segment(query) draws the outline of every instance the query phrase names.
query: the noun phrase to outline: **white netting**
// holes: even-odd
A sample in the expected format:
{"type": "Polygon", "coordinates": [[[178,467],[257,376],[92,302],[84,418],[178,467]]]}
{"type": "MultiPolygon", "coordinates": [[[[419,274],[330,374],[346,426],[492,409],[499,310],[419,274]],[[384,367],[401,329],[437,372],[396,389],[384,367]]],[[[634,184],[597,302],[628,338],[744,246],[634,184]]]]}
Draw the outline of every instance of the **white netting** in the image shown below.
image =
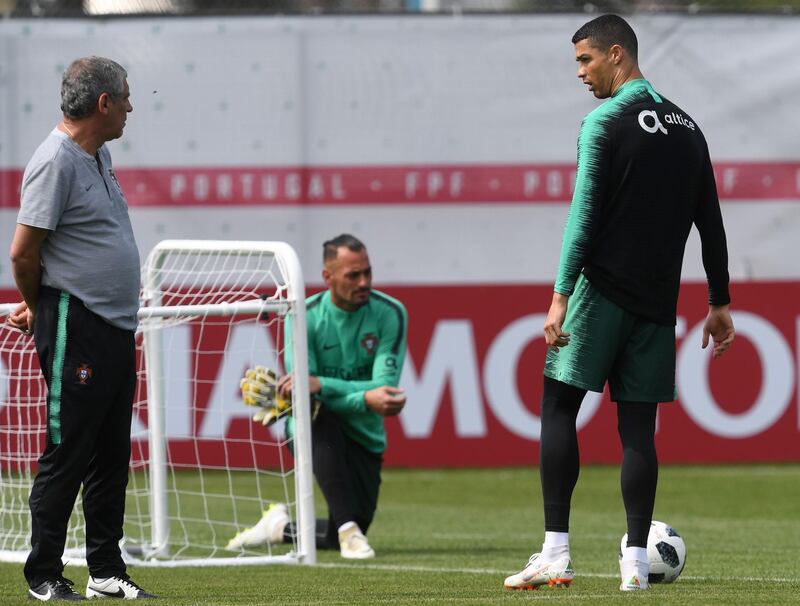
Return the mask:
{"type": "MultiPolygon", "coordinates": [[[[134,404],[131,469],[126,510],[124,553],[132,562],[173,565],[264,561],[313,561],[313,527],[303,535],[303,525],[291,544],[253,547],[233,552],[225,550],[226,543],[239,531],[256,523],[269,503],[286,503],[294,520],[313,520],[313,512],[299,512],[311,502],[310,464],[297,478],[295,460],[288,447],[303,451],[299,444],[287,445],[282,421],[268,428],[249,420],[253,411],[240,403],[239,382],[244,370],[257,364],[283,370],[284,323],[301,320],[304,338],[304,321],[302,284],[291,283],[290,272],[302,279],[293,251],[281,243],[197,243],[174,241],[160,244],[150,256],[143,272],[143,295],[137,339],[139,380],[134,404]],[[288,264],[281,254],[292,256],[288,264]]],[[[31,339],[4,326],[0,330],[0,395],[2,399],[2,445],[0,449],[0,501],[2,505],[1,557],[19,560],[29,547],[29,515],[27,499],[46,430],[45,390],[31,339]]],[[[67,548],[80,557],[85,529],[78,505],[70,523],[67,548]]],[[[297,349],[305,356],[305,343],[297,349]]]]}

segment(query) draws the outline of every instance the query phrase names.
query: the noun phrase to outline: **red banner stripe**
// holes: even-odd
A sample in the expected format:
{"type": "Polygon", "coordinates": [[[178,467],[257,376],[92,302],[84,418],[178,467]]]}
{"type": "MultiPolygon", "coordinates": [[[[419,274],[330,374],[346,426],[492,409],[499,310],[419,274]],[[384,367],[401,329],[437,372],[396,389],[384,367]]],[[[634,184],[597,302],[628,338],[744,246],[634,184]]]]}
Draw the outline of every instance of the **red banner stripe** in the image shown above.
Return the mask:
{"type": "MultiPolygon", "coordinates": [[[[576,169],[573,164],[486,164],[482,165],[331,166],[317,167],[216,167],[120,168],[116,171],[131,207],[257,205],[460,204],[483,203],[565,203],[571,199],[576,169]]],[[[727,201],[800,200],[800,161],[790,162],[719,162],[715,167],[720,198],[727,201]]],[[[21,169],[0,170],[0,208],[18,207],[22,175],[21,169]]]]}

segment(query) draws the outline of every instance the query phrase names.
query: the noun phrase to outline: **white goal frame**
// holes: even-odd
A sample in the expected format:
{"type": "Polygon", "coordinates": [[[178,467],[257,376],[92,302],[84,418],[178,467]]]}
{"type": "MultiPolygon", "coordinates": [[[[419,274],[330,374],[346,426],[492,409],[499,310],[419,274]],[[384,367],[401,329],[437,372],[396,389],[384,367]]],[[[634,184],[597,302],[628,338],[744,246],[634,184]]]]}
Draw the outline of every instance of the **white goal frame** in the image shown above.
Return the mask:
{"type": "MultiPolygon", "coordinates": [[[[316,564],[314,495],[311,450],[311,408],[308,381],[307,339],[304,278],[299,260],[293,248],[285,242],[251,241],[165,240],[156,245],[149,254],[142,270],[142,291],[138,316],[142,327],[142,346],[147,373],[146,388],[148,425],[149,471],[150,545],[135,545],[135,550],[129,550],[123,544],[123,555],[127,563],[139,566],[160,567],[280,564],[316,564]],[[296,543],[290,553],[265,555],[251,552],[228,556],[169,559],[170,518],[168,496],[168,465],[165,408],[163,332],[146,328],[148,323],[158,323],[185,316],[224,317],[243,315],[258,316],[266,312],[281,316],[291,323],[292,341],[292,371],[295,375],[292,411],[295,423],[294,454],[294,520],[296,527],[296,543]],[[194,305],[168,305],[161,298],[162,264],[167,256],[175,253],[199,256],[221,254],[228,256],[261,254],[273,256],[285,283],[277,285],[280,296],[254,298],[250,300],[194,305]]],[[[0,561],[24,561],[28,551],[0,549],[0,561]]],[[[67,555],[71,564],[85,565],[85,555],[78,549],[67,555]]],[[[6,315],[13,309],[14,304],[0,304],[0,315],[6,315]]]]}

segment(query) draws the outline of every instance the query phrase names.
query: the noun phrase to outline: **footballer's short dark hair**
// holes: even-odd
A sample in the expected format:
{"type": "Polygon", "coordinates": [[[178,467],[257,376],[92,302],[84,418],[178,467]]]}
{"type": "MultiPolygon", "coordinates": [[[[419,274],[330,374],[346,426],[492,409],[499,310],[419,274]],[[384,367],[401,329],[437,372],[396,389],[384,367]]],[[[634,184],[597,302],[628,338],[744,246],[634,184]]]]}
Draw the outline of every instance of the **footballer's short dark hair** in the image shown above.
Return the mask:
{"type": "Polygon", "coordinates": [[[617,44],[628,52],[634,61],[638,61],[638,42],[635,33],[629,24],[620,16],[613,14],[606,14],[589,21],[576,31],[572,38],[572,43],[576,44],[582,40],[587,39],[591,45],[603,51],[607,51],[612,45],[617,44]]]}
{"type": "Polygon", "coordinates": [[[357,238],[350,234],[342,234],[323,243],[323,261],[328,261],[337,258],[339,247],[345,247],[354,252],[360,252],[366,248],[364,244],[357,238]]]}

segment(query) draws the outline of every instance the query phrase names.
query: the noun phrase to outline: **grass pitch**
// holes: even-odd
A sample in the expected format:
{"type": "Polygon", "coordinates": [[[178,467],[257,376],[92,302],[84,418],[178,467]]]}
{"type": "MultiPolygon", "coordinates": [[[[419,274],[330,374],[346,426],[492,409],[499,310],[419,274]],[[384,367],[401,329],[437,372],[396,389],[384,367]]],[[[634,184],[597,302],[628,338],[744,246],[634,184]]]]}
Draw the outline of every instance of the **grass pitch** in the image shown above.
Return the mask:
{"type": "MultiPolygon", "coordinates": [[[[655,518],[671,523],[685,538],[688,553],[686,569],[676,584],[654,586],[648,593],[620,594],[616,551],[625,526],[616,467],[584,467],[574,498],[571,531],[573,561],[577,576],[570,589],[514,592],[502,588],[503,577],[520,569],[542,540],[541,498],[536,469],[446,470],[386,470],[378,513],[369,538],[379,557],[372,561],[346,563],[333,552],[319,552],[319,566],[273,566],[159,570],[144,568],[128,570],[136,581],[162,598],[158,603],[174,605],[441,604],[505,604],[535,601],[593,604],[769,604],[797,604],[800,597],[800,465],[779,466],[661,467],[655,518]]],[[[29,604],[20,564],[0,564],[0,603],[6,606],[29,604]]],[[[83,592],[88,574],[85,568],[68,566],[64,574],[83,592]]]]}

